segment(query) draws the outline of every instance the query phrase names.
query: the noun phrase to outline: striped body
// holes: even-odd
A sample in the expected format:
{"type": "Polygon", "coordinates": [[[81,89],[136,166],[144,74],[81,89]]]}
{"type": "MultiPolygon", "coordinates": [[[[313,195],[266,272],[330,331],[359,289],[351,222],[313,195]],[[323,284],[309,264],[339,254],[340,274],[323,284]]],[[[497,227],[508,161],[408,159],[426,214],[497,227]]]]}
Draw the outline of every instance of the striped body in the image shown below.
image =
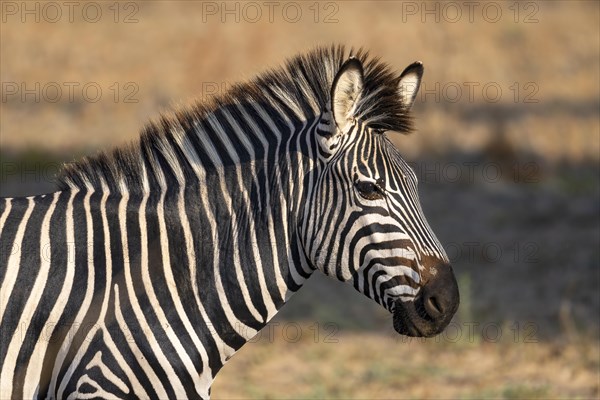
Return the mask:
{"type": "MultiPolygon", "coordinates": [[[[384,116],[377,116],[369,102],[353,104],[353,123],[341,124],[336,107],[336,82],[348,75],[343,49],[333,47],[294,61],[306,69],[285,79],[274,73],[205,109],[184,112],[149,126],[138,144],[67,167],[60,180],[60,192],[26,198],[0,199],[0,397],[18,398],[132,398],[207,398],[215,374],[246,341],[253,337],[316,269],[351,284],[394,314],[394,325],[400,333],[430,335],[444,328],[455,311],[445,305],[430,305],[425,294],[447,257],[426,222],[419,206],[414,175],[382,131],[384,116]],[[431,320],[416,321],[419,303],[431,320]],[[432,315],[444,307],[443,317],[432,315]]],[[[379,97],[377,64],[369,64],[364,77],[363,100],[379,97]]],[[[405,122],[399,114],[400,123],[386,128],[401,131],[405,122]]]]}

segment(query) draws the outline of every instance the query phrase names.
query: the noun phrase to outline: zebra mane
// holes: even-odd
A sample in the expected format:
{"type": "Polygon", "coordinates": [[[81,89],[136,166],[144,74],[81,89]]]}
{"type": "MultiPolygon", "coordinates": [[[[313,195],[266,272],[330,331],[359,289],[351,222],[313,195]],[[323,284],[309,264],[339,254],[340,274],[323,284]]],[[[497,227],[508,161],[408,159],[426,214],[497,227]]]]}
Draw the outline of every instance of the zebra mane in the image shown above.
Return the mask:
{"type": "MultiPolygon", "coordinates": [[[[403,105],[397,89],[400,77],[389,66],[362,49],[347,51],[344,46],[335,45],[328,47],[319,47],[305,54],[299,55],[287,61],[284,66],[270,70],[247,82],[235,85],[225,93],[204,101],[159,116],[157,120],[149,122],[143,129],[140,139],[124,147],[102,152],[64,165],[57,177],[57,183],[60,190],[73,189],[109,189],[111,193],[120,192],[148,192],[150,186],[157,184],[172,187],[193,172],[187,163],[179,163],[181,146],[172,145],[174,141],[181,143],[188,142],[195,135],[209,135],[197,129],[204,121],[220,109],[237,104],[257,103],[276,113],[286,109],[296,114],[298,118],[306,120],[330,109],[330,94],[333,81],[342,64],[351,56],[360,60],[364,69],[363,90],[361,100],[356,106],[356,118],[374,129],[410,133],[412,125],[408,111],[403,105]],[[165,177],[162,171],[148,171],[143,160],[166,167],[171,176],[165,177]]],[[[190,152],[194,149],[183,146],[190,152]]]]}

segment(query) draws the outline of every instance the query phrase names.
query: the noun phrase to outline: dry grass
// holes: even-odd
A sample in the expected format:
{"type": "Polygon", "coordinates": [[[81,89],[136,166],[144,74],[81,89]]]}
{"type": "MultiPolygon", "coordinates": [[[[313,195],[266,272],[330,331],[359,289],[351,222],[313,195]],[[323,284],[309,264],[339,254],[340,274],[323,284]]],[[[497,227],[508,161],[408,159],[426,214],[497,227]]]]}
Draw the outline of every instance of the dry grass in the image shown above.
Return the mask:
{"type": "Polygon", "coordinates": [[[261,340],[242,349],[219,375],[213,387],[212,394],[214,399],[255,398],[279,399],[284,398],[394,399],[415,398],[593,398],[599,395],[598,367],[599,353],[598,342],[534,343],[515,343],[508,330],[503,331],[508,337],[496,343],[482,341],[477,338],[471,343],[465,338],[452,343],[433,339],[406,342],[407,338],[390,335],[339,333],[334,337],[339,343],[323,343],[323,337],[316,343],[310,325],[304,325],[300,342],[291,343],[284,340],[285,332],[276,328],[270,341],[266,333],[261,340]]]}
{"type": "MultiPolygon", "coordinates": [[[[136,137],[144,122],[165,107],[208,95],[208,89],[216,84],[220,88],[282,62],[284,58],[318,44],[341,43],[366,47],[400,69],[417,58],[426,65],[424,89],[433,91],[439,85],[438,94],[422,95],[416,107],[420,135],[401,141],[406,153],[410,154],[424,150],[442,151],[453,148],[478,151],[492,138],[501,123],[515,147],[548,159],[597,160],[600,154],[598,113],[599,97],[600,41],[598,33],[599,10],[597,2],[542,2],[534,16],[538,23],[522,22],[532,9],[523,7],[515,24],[510,2],[500,3],[503,17],[496,23],[486,22],[480,9],[474,15],[474,23],[469,23],[466,8],[462,10],[464,16],[456,23],[444,22],[444,13],[439,23],[430,15],[423,24],[421,15],[406,14],[406,2],[321,2],[317,24],[309,3],[302,5],[302,18],[296,23],[286,22],[281,13],[275,13],[273,22],[269,23],[266,9],[259,22],[235,21],[235,16],[207,15],[203,23],[203,2],[177,2],[155,1],[140,4],[134,16],[140,21],[130,24],[112,22],[114,15],[105,3],[103,19],[96,23],[86,23],[79,15],[72,24],[62,20],[57,23],[20,22],[19,16],[9,16],[1,28],[1,77],[3,82],[25,83],[27,88],[54,82],[98,83],[104,94],[96,103],[86,102],[80,92],[72,103],[65,93],[59,102],[21,100],[14,95],[1,105],[0,144],[3,148],[39,147],[62,151],[118,144],[136,137]],[[483,86],[490,83],[501,87],[502,95],[497,103],[483,93],[483,86]],[[134,97],[138,103],[124,103],[126,82],[134,82],[140,90],[134,97]],[[116,104],[110,86],[117,81],[121,89],[116,104]],[[451,102],[455,95],[452,86],[462,87],[461,101],[451,102]],[[334,10],[336,4],[335,23],[324,23],[325,16],[334,10]],[[471,102],[466,81],[477,85],[471,102]],[[514,82],[519,86],[519,99],[515,100],[514,82]],[[524,103],[527,94],[538,103],[524,103]]],[[[131,10],[121,9],[121,20],[131,10]]]]}
{"type": "MultiPolygon", "coordinates": [[[[401,343],[396,336],[345,330],[338,335],[339,343],[314,343],[310,334],[297,343],[286,342],[276,333],[274,342],[262,341],[245,346],[223,370],[212,389],[214,398],[586,398],[599,397],[598,292],[598,163],[600,159],[600,33],[600,3],[593,1],[558,1],[538,3],[537,23],[526,23],[513,21],[511,2],[493,2],[502,6],[503,18],[497,23],[486,22],[478,12],[471,24],[463,7],[463,18],[457,23],[425,21],[419,16],[402,17],[407,2],[394,1],[320,2],[320,22],[330,9],[327,4],[337,5],[336,23],[315,23],[310,2],[301,3],[304,16],[297,24],[284,21],[279,13],[272,24],[264,17],[258,23],[221,21],[221,14],[202,21],[202,2],[141,2],[133,24],[114,23],[108,6],[114,2],[102,3],[105,17],[93,25],[77,17],[75,23],[22,22],[15,16],[0,24],[0,81],[32,87],[49,83],[98,83],[104,94],[98,102],[88,102],[78,90],[72,102],[64,92],[59,102],[9,96],[0,106],[0,175],[4,191],[6,174],[16,164],[23,168],[50,152],[60,160],[136,138],[143,123],[165,108],[207,95],[209,87],[227,88],[228,84],[247,78],[317,44],[341,43],[366,47],[400,70],[414,60],[423,60],[426,70],[423,90],[439,88],[438,95],[422,93],[415,106],[418,134],[398,139],[398,146],[409,159],[448,160],[455,155],[469,154],[481,161],[496,161],[496,157],[537,162],[542,166],[539,184],[437,182],[422,184],[424,209],[443,243],[499,243],[507,255],[494,264],[480,258],[453,260],[457,273],[472,282],[472,290],[462,290],[462,320],[535,321],[545,337],[539,343],[474,341],[401,343]],[[536,262],[512,261],[511,243],[539,245],[536,262]],[[496,103],[485,97],[480,89],[489,83],[499,85],[503,95],[496,103]],[[136,103],[125,103],[125,83],[134,82],[136,103]],[[528,83],[535,85],[534,103],[524,103],[528,83]],[[462,87],[461,101],[451,102],[451,85],[462,87]],[[471,102],[466,82],[478,85],[471,102]],[[545,170],[547,163],[559,166],[555,175],[545,170]],[[120,89],[116,103],[111,88],[116,81],[120,89]],[[565,174],[560,160],[576,166],[565,174]],[[514,99],[513,83],[518,82],[519,99],[514,99]]],[[[346,322],[360,319],[351,313],[357,293],[342,295],[328,287],[300,304],[311,310],[302,316],[311,321],[335,309],[346,322]]],[[[11,175],[14,194],[27,184],[48,189],[48,180],[11,175]]],[[[370,325],[375,305],[355,311],[370,325]]]]}

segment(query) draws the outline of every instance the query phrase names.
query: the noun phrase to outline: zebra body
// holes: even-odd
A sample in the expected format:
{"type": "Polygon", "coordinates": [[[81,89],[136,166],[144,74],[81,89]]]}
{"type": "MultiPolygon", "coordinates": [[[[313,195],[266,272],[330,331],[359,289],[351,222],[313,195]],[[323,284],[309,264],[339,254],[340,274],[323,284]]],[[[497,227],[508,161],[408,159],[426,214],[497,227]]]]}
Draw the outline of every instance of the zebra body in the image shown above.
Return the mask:
{"type": "Polygon", "coordinates": [[[209,105],[197,105],[147,126],[139,143],[66,166],[59,180],[59,192],[26,198],[0,199],[0,397],[18,398],[133,398],[208,398],[213,377],[234,353],[258,332],[316,269],[347,282],[394,313],[394,326],[399,333],[430,336],[444,329],[458,306],[458,292],[445,253],[425,221],[418,202],[415,176],[385,135],[383,130],[409,131],[409,112],[423,68],[415,63],[397,78],[387,67],[360,51],[350,59],[342,47],[322,48],[288,62],[286,68],[265,74],[209,105]]]}

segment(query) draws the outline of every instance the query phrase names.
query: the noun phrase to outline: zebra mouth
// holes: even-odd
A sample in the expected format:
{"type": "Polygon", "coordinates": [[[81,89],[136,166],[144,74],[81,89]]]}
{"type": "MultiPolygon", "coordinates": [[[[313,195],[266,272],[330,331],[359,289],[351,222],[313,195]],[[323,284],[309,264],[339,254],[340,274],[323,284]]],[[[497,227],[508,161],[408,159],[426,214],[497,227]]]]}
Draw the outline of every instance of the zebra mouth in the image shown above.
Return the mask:
{"type": "Polygon", "coordinates": [[[393,315],[393,325],[395,330],[400,334],[412,337],[431,337],[436,335],[443,331],[448,323],[440,323],[428,315],[422,306],[422,296],[412,301],[396,301],[395,309],[393,315]]]}

